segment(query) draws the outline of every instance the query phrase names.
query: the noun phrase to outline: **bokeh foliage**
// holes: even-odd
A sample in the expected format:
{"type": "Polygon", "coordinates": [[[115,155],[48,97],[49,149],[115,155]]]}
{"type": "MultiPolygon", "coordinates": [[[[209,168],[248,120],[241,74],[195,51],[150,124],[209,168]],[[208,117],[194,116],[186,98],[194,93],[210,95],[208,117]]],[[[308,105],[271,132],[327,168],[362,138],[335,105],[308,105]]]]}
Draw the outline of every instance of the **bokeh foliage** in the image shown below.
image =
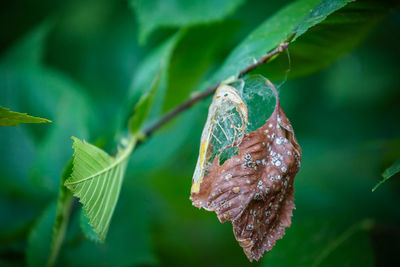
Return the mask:
{"type": "MultiPolygon", "coordinates": [[[[50,119],[54,123],[0,128],[0,265],[41,265],[46,264],[61,174],[73,153],[71,135],[87,140],[113,154],[135,104],[148,91],[155,76],[159,75],[158,88],[146,126],[195,91],[236,72],[261,54],[249,54],[246,43],[256,38],[259,45],[267,51],[275,47],[293,28],[274,33],[274,39],[260,30],[252,37],[245,37],[286,5],[288,1],[205,1],[207,8],[200,5],[201,1],[41,1],[25,0],[4,2],[0,16],[0,105],[18,111],[50,119]],[[200,15],[218,4],[209,17],[200,15]],[[185,4],[180,8],[173,8],[169,2],[185,4]],[[151,7],[138,8],[141,2],[145,2],[151,7]],[[171,7],[163,13],[163,5],[171,7]]],[[[261,73],[279,85],[281,103],[293,126],[303,151],[302,167],[295,181],[297,209],[294,213],[293,224],[283,239],[256,265],[271,266],[386,266],[395,265],[400,239],[399,181],[394,177],[375,192],[371,192],[382,172],[400,157],[400,127],[399,120],[400,78],[398,64],[400,49],[397,44],[400,31],[399,13],[378,2],[363,1],[347,5],[299,37],[289,49],[288,53],[252,73],[261,73]]],[[[56,263],[62,266],[125,265],[174,266],[245,266],[250,264],[234,239],[230,223],[220,225],[215,215],[193,207],[188,199],[192,174],[196,162],[201,131],[206,118],[209,100],[205,100],[175,119],[137,148],[131,156],[119,201],[105,243],[100,245],[86,238],[80,226],[82,222],[81,207],[75,202],[63,246],[56,263]]],[[[301,22],[300,11],[293,7],[288,20],[295,26],[301,22]]],[[[330,1],[321,1],[319,12],[335,8],[330,1]]],[[[332,1],[339,7],[348,1],[332,1]]],[[[302,1],[307,2],[311,7],[319,1],[302,1]]],[[[308,27],[304,22],[297,32],[308,27]]]]}

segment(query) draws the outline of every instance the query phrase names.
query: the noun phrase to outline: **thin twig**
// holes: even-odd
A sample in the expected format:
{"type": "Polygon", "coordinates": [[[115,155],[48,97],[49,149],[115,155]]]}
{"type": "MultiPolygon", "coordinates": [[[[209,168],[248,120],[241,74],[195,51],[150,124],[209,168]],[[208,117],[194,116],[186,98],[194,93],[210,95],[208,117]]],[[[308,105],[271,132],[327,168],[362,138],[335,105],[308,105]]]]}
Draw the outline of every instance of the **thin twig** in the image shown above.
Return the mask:
{"type": "Polygon", "coordinates": [[[260,65],[267,63],[270,59],[276,55],[281,53],[286,50],[290,43],[286,42],[279,45],[279,46],[269,53],[263,56],[256,62],[255,63],[248,66],[239,73],[238,78],[240,78],[249,72],[256,68],[260,65]]]}
{"type": "Polygon", "coordinates": [[[146,137],[150,136],[152,133],[174,117],[190,107],[197,102],[211,95],[215,92],[219,85],[219,83],[216,83],[206,90],[198,94],[194,94],[191,98],[187,100],[180,105],[170,111],[162,117],[152,125],[143,132],[145,136],[146,137]]]}
{"type": "MultiPolygon", "coordinates": [[[[180,105],[170,111],[162,117],[152,125],[146,129],[145,129],[143,133],[145,137],[148,137],[154,133],[155,131],[177,115],[181,113],[199,101],[206,98],[214,93],[219,86],[220,82],[218,82],[199,94],[194,95],[180,105]]],[[[286,42],[281,44],[271,52],[263,56],[256,62],[247,66],[247,67],[238,73],[238,78],[240,78],[251,71],[256,68],[260,65],[268,62],[270,59],[286,50],[290,43],[286,42]]]]}

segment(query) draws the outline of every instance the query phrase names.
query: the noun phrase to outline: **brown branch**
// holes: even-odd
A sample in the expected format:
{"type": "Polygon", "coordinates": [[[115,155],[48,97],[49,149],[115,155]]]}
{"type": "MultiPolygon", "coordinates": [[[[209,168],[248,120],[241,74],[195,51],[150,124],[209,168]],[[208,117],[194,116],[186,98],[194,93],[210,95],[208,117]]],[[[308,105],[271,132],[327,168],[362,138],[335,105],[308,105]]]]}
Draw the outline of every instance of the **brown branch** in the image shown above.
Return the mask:
{"type": "MultiPolygon", "coordinates": [[[[206,98],[214,93],[219,86],[220,82],[218,82],[199,94],[194,95],[180,105],[174,108],[162,117],[152,125],[143,131],[144,137],[148,137],[154,133],[155,131],[177,115],[184,111],[199,101],[206,98]]],[[[269,53],[263,56],[256,62],[247,66],[247,67],[238,73],[238,78],[240,78],[251,71],[256,68],[260,65],[268,62],[270,59],[286,50],[290,43],[286,42],[281,44],[276,48],[269,53]]]]}
{"type": "Polygon", "coordinates": [[[270,59],[286,50],[290,43],[286,42],[279,45],[279,46],[269,53],[263,56],[256,62],[250,65],[249,65],[239,73],[238,78],[240,78],[251,71],[256,68],[260,65],[267,63],[270,59]]]}

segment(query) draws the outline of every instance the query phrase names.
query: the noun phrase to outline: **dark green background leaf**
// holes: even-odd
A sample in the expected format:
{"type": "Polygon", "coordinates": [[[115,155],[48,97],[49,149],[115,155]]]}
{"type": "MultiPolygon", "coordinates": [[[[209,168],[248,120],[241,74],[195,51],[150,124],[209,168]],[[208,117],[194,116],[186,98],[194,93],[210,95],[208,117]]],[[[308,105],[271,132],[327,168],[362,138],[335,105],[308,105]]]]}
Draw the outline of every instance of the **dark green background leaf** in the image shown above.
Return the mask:
{"type": "Polygon", "coordinates": [[[136,11],[140,29],[140,38],[143,42],[151,32],[160,27],[181,27],[209,23],[214,21],[221,20],[225,17],[232,14],[243,2],[243,0],[223,0],[209,1],[193,0],[189,2],[184,0],[171,1],[153,0],[131,0],[131,5],[136,11]],[[160,10],[164,10],[161,13],[160,10]]]}
{"type": "Polygon", "coordinates": [[[153,108],[147,111],[148,118],[142,118],[139,126],[143,123],[144,119],[153,120],[161,115],[162,106],[166,93],[166,89],[168,77],[168,71],[170,64],[170,59],[176,44],[180,39],[182,33],[179,32],[164,42],[145,58],[142,64],[139,66],[132,83],[129,94],[129,99],[126,104],[129,111],[129,106],[136,106],[139,101],[141,96],[147,94],[152,95],[151,91],[155,91],[158,93],[154,96],[152,96],[153,108]]]}
{"type": "Polygon", "coordinates": [[[221,68],[215,75],[213,80],[217,80],[226,79],[233,75],[237,75],[240,71],[253,62],[276,47],[290,35],[298,26],[314,7],[318,4],[319,0],[297,0],[280,10],[271,17],[267,19],[252,32],[233,50],[225,61],[221,68]]]}
{"type": "Polygon", "coordinates": [[[153,79],[151,86],[148,92],[144,93],[135,107],[134,113],[130,119],[129,123],[131,134],[137,134],[138,130],[139,132],[141,126],[146,119],[149,114],[151,108],[158,88],[159,88],[162,71],[163,67],[161,64],[160,69],[153,79]]]}
{"type": "Polygon", "coordinates": [[[300,24],[295,38],[289,48],[288,57],[282,56],[270,64],[261,67],[258,71],[267,75],[274,80],[283,80],[286,76],[289,78],[296,78],[308,75],[326,67],[331,64],[341,56],[357,47],[389,12],[390,8],[377,2],[369,1],[363,1],[350,3],[327,17],[322,14],[326,14],[345,4],[346,1],[322,1],[304,21],[300,24]],[[317,21],[319,23],[314,26],[317,21]]]}

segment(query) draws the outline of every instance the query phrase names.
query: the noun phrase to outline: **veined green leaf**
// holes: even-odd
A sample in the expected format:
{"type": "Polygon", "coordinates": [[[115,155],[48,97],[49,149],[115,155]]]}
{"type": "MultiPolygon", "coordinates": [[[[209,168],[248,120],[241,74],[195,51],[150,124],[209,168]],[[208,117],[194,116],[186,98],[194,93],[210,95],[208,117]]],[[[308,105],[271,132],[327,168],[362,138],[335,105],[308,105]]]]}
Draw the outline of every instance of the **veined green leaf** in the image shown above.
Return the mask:
{"type": "Polygon", "coordinates": [[[30,116],[25,113],[20,113],[11,111],[7,108],[1,107],[0,105],[0,126],[16,126],[23,123],[47,123],[51,122],[50,120],[42,118],[30,116]]]}
{"type": "Polygon", "coordinates": [[[396,174],[400,172],[400,159],[393,164],[393,165],[386,169],[382,175],[383,179],[377,184],[375,186],[372,190],[373,193],[378,187],[389,179],[396,174]]]}
{"type": "Polygon", "coordinates": [[[95,232],[99,235],[99,240],[104,241],[108,230],[112,215],[114,211],[119,195],[129,156],[133,149],[136,143],[136,138],[132,137],[124,148],[120,148],[115,158],[110,156],[105,152],[97,147],[77,138],[73,137],[74,142],[73,170],[70,178],[64,183],[79,200],[83,204],[83,208],[86,212],[86,216],[90,219],[89,224],[93,227],[95,232]]]}
{"type": "Polygon", "coordinates": [[[189,26],[199,24],[209,23],[214,21],[218,21],[234,12],[244,1],[242,0],[219,0],[215,1],[193,0],[190,1],[184,0],[131,0],[131,6],[135,9],[140,29],[140,33],[139,38],[141,42],[144,42],[150,33],[156,29],[162,27],[176,27],[189,26]]]}

